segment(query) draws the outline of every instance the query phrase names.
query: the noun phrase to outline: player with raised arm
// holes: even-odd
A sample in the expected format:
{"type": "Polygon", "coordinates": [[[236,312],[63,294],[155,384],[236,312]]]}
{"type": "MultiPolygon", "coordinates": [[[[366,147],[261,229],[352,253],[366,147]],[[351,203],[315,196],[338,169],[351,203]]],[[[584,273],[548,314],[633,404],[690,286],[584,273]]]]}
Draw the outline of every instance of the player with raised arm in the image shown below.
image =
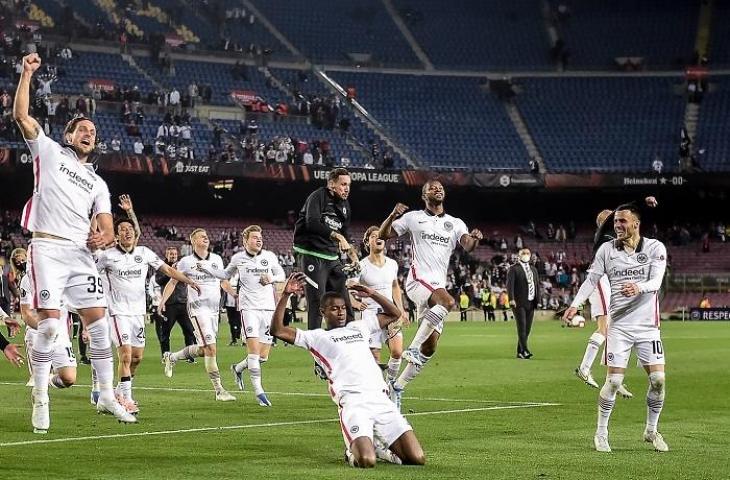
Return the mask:
{"type": "MultiPolygon", "coordinates": [[[[603,275],[597,285],[595,290],[590,294],[589,299],[591,310],[591,316],[597,323],[596,331],[590,337],[580,366],[575,369],[576,376],[590,386],[594,388],[599,388],[598,384],[591,375],[591,369],[601,347],[605,341],[608,324],[610,320],[609,316],[610,298],[610,286],[607,274],[603,275]]],[[[597,228],[594,235],[593,252],[594,256],[604,242],[616,240],[612,229],[614,210],[606,209],[600,212],[595,220],[597,228]]],[[[643,199],[646,207],[654,208],[659,204],[654,196],[650,196],[643,199]]],[[[625,398],[632,398],[633,394],[622,384],[617,393],[625,398]]]]}
{"type": "Polygon", "coordinates": [[[648,375],[649,383],[647,394],[647,415],[644,440],[651,443],[657,451],[668,451],[668,447],[657,427],[665,396],[664,351],[660,334],[660,314],[658,297],[666,267],[667,254],[665,246],[658,240],[640,236],[640,213],[635,205],[623,205],[616,210],[613,222],[616,240],[602,244],[596,254],[588,276],[564,316],[564,321],[570,321],[577,312],[578,307],[587,299],[605,273],[608,277],[611,291],[610,320],[606,336],[605,359],[608,369],[607,378],[599,393],[597,430],[594,439],[596,451],[611,452],[608,440],[608,424],[618,390],[622,383],[632,349],[636,350],[638,358],[648,375]]]}
{"type": "MultiPolygon", "coordinates": [[[[365,232],[363,240],[368,256],[360,260],[360,275],[352,281],[371,288],[392,302],[401,309],[401,318],[396,322],[389,324],[387,328],[371,335],[369,342],[371,350],[377,362],[380,363],[380,354],[383,344],[387,343],[390,353],[386,374],[386,383],[394,382],[400,370],[401,358],[403,351],[403,341],[402,326],[408,323],[408,318],[403,307],[402,293],[398,281],[398,265],[396,261],[386,256],[385,251],[386,242],[379,238],[378,226],[371,226],[365,232]]],[[[380,309],[379,305],[371,298],[365,298],[363,304],[362,317],[376,316],[380,309]]]]}
{"type": "Polygon", "coordinates": [[[325,368],[329,381],[329,392],[334,403],[338,406],[341,428],[346,447],[345,454],[346,461],[353,467],[366,468],[373,467],[378,459],[398,464],[421,465],[425,464],[425,455],[410,425],[388,398],[382,374],[370,351],[368,339],[400,318],[402,312],[396,305],[371,288],[355,284],[349,288],[363,299],[370,299],[379,305],[381,312],[358,321],[347,322],[347,303],[339,292],[328,292],[323,295],[320,304],[320,312],[328,329],[301,330],[284,326],[283,320],[291,294],[302,290],[305,282],[303,273],[295,273],[289,278],[276,308],[272,322],[272,334],[281,340],[308,350],[325,368]]]}
{"type": "Polygon", "coordinates": [[[407,296],[415,303],[420,324],[413,341],[402,357],[409,363],[396,381],[390,384],[391,399],[399,405],[403,390],[409,382],[419,374],[421,370],[434,354],[448,314],[455,306],[455,301],[446,289],[446,280],[450,257],[459,244],[468,252],[472,252],[478,245],[483,235],[477,228],[469,232],[463,220],[444,213],[444,202],[446,194],[443,186],[439,181],[433,180],[425,183],[422,189],[422,198],[426,207],[422,210],[407,212],[408,206],[398,203],[379,228],[380,239],[386,240],[398,236],[409,234],[412,246],[413,256],[405,287],[407,296]]]}
{"type": "Polygon", "coordinates": [[[231,279],[238,272],[238,307],[241,313],[241,317],[248,355],[244,360],[231,366],[235,381],[240,391],[244,389],[243,372],[247,368],[259,406],[268,407],[272,405],[262,386],[262,378],[261,365],[268,360],[273,338],[270,332],[271,320],[276,304],[276,294],[275,283],[284,281],[286,277],[277,257],[273,252],[263,249],[262,228],[257,225],[249,225],[242,233],[244,250],[233,255],[225,271],[205,270],[210,274],[221,280],[231,279]]]}
{"type": "Polygon", "coordinates": [[[113,390],[113,361],[103,288],[90,251],[105,247],[113,242],[114,235],[109,191],[105,182],[87,164],[95,146],[97,132],[93,121],[82,117],[73,118],[64,128],[62,145],[47,137],[36,120],[29,115],[29,94],[32,75],[41,65],[41,57],[33,53],[22,58],[22,69],[13,106],[13,116],[29,148],[33,160],[34,186],[32,196],[23,209],[22,226],[34,233],[29,249],[29,276],[34,293],[33,306],[38,312],[38,332],[30,356],[34,376],[32,425],[35,433],[46,433],[50,425],[48,386],[55,338],[62,325],[59,311],[64,297],[76,307],[90,338],[89,356],[98,376],[100,387],[100,396],[97,411],[111,413],[122,422],[133,423],[138,421],[115,400],[113,390]],[[91,218],[96,220],[97,228],[91,229],[91,218]]]}
{"type": "MultiPolygon", "coordinates": [[[[139,410],[132,394],[132,382],[143,356],[145,344],[146,298],[146,281],[150,267],[163,273],[195,290],[200,290],[195,282],[165,263],[147,247],[137,245],[138,236],[131,219],[120,219],[115,224],[117,243],[115,248],[101,251],[96,255],[97,269],[108,280],[109,290],[107,294],[111,321],[111,338],[117,349],[119,361],[118,366],[119,382],[116,389],[117,399],[129,412],[137,414],[139,410]]],[[[131,211],[131,200],[127,199],[129,203],[131,211]]]]}
{"type": "MultiPolygon", "coordinates": [[[[220,256],[209,251],[210,242],[206,230],[197,227],[190,235],[193,253],[181,259],[177,264],[176,269],[197,283],[199,290],[188,286],[187,305],[194,329],[196,344],[188,346],[177,352],[165,352],[163,356],[165,376],[172,377],[174,365],[178,361],[204,357],[206,371],[213,386],[216,401],[233,401],[237,399],[223,388],[217,363],[217,354],[216,343],[220,310],[221,287],[227,292],[235,295],[226,279],[221,281],[209,272],[223,269],[223,261],[220,256]]],[[[163,290],[160,309],[164,313],[165,303],[173,292],[178,281],[172,277],[163,290]]]]}

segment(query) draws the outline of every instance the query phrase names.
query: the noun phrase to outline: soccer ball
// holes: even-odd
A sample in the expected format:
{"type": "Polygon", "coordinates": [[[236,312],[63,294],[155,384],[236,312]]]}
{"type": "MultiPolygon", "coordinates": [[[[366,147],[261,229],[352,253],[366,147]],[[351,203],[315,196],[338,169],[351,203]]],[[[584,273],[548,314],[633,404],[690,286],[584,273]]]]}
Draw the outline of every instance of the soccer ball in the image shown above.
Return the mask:
{"type": "Polygon", "coordinates": [[[571,327],[583,328],[585,325],[585,319],[582,315],[577,315],[572,318],[571,323],[571,327]]]}

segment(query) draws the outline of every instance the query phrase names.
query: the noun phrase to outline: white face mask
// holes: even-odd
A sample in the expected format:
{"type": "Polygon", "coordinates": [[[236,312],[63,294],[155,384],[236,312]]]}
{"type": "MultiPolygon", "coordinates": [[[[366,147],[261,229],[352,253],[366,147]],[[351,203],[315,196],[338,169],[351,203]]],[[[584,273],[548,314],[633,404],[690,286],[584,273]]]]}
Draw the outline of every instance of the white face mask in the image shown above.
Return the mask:
{"type": "Polygon", "coordinates": [[[531,255],[520,255],[519,260],[524,263],[528,263],[530,261],[531,257],[531,255]]]}

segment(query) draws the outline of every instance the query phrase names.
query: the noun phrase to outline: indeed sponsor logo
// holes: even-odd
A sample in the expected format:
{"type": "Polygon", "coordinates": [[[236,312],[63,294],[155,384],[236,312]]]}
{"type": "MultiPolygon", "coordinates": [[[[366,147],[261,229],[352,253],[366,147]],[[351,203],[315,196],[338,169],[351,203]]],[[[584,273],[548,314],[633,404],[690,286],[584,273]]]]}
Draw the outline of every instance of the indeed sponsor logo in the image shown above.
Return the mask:
{"type": "Polygon", "coordinates": [[[613,276],[618,277],[632,277],[641,276],[645,275],[645,267],[639,268],[629,268],[622,270],[614,269],[613,276]]]}
{"type": "Polygon", "coordinates": [[[119,276],[123,277],[132,276],[141,276],[142,272],[142,268],[137,269],[120,270],[119,272],[119,276]]]}
{"type": "Polygon", "coordinates": [[[89,191],[93,189],[94,183],[66,167],[66,165],[62,163],[60,166],[59,170],[63,173],[70,177],[71,179],[79,184],[89,191]]]}
{"type": "Polygon", "coordinates": [[[421,235],[421,239],[424,240],[428,240],[442,243],[446,244],[450,242],[448,237],[441,236],[435,233],[428,233],[422,232],[421,235]]]}
{"type": "Polygon", "coordinates": [[[268,273],[268,268],[251,268],[247,267],[246,269],[246,273],[255,274],[259,274],[268,273]]]}
{"type": "Polygon", "coordinates": [[[363,334],[358,332],[353,334],[340,336],[341,337],[330,337],[333,343],[337,343],[343,341],[347,342],[355,340],[364,340],[363,334]]]}
{"type": "Polygon", "coordinates": [[[335,218],[329,216],[325,216],[324,221],[330,229],[336,230],[340,230],[343,226],[341,221],[340,221],[335,218]]]}

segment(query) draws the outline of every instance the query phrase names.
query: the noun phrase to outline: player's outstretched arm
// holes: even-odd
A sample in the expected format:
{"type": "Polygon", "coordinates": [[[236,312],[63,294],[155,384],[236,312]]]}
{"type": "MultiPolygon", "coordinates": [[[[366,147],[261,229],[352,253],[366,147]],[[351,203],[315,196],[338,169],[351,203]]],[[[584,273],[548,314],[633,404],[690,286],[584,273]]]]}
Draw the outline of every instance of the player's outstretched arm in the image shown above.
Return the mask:
{"type": "Polygon", "coordinates": [[[164,263],[163,263],[159,270],[164,274],[173,279],[177,282],[181,282],[189,286],[195,290],[200,294],[200,287],[192,280],[181,272],[164,263]]]}
{"type": "Polygon", "coordinates": [[[469,234],[465,234],[461,236],[460,241],[461,246],[465,251],[469,253],[473,251],[479,244],[479,243],[483,238],[482,232],[478,229],[473,229],[469,234]]]}
{"type": "Polygon", "coordinates": [[[379,231],[379,238],[383,240],[387,240],[395,237],[399,235],[392,229],[392,225],[394,221],[400,217],[408,210],[407,206],[401,203],[397,203],[393,210],[390,214],[383,222],[380,226],[379,231]]]}
{"type": "Polygon", "coordinates": [[[305,280],[304,273],[298,272],[292,274],[287,281],[276,306],[271,325],[271,335],[288,343],[294,344],[296,337],[296,329],[284,325],[284,317],[289,300],[292,294],[303,291],[305,280]]]}
{"type": "Polygon", "coordinates": [[[23,68],[16,91],[13,108],[13,118],[18,125],[25,140],[35,140],[38,136],[40,129],[38,122],[30,116],[29,112],[30,96],[30,84],[32,76],[38,69],[41,65],[41,60],[39,54],[32,53],[23,57],[22,62],[23,68]]]}
{"type": "Polygon", "coordinates": [[[160,303],[160,311],[163,312],[165,311],[165,306],[168,300],[174,291],[177,284],[179,281],[173,278],[171,276],[169,280],[163,290],[160,303]]]}
{"type": "Polygon", "coordinates": [[[347,288],[357,293],[361,297],[366,298],[370,298],[380,305],[383,311],[377,315],[380,328],[386,328],[389,324],[398,320],[401,315],[400,309],[392,302],[385,297],[369,287],[359,284],[355,284],[347,288]]]}
{"type": "Polygon", "coordinates": [[[569,308],[564,312],[563,321],[568,322],[576,315],[579,307],[585,303],[597,286],[603,274],[590,271],[578,291],[569,308]]]}
{"type": "Polygon", "coordinates": [[[31,328],[36,329],[38,322],[38,315],[36,310],[29,305],[21,303],[20,308],[21,317],[24,323],[31,328]]]}

